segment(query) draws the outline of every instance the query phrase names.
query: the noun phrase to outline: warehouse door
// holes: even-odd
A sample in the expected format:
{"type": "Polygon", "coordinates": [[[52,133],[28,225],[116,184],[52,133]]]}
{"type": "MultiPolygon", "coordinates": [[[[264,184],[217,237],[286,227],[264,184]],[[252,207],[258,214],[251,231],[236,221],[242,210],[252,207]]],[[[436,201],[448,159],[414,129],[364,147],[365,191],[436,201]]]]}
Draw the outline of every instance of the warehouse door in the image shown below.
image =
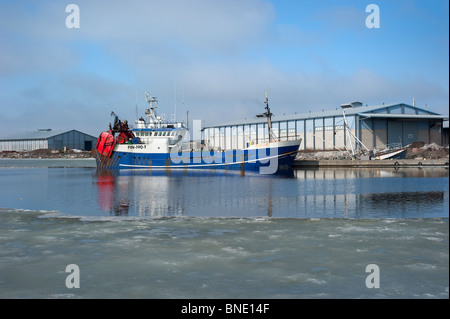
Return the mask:
{"type": "Polygon", "coordinates": [[[91,151],[92,149],[92,141],[85,141],[84,144],[84,150],[87,151],[91,151]]]}
{"type": "Polygon", "coordinates": [[[414,142],[418,141],[418,122],[403,122],[403,142],[404,146],[411,144],[414,142]]]}
{"type": "Polygon", "coordinates": [[[402,122],[392,121],[388,121],[388,144],[402,144],[403,147],[403,141],[402,137],[403,133],[402,126],[402,122]]]}

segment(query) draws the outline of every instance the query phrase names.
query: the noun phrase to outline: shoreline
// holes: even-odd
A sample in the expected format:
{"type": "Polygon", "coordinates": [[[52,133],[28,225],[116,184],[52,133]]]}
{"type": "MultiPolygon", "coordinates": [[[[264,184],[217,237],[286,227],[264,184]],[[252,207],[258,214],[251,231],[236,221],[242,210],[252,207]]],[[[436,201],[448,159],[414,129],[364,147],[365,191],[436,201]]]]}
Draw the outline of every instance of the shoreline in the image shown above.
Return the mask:
{"type": "MultiPolygon", "coordinates": [[[[303,166],[336,166],[387,166],[402,165],[415,166],[444,165],[448,166],[449,158],[449,146],[440,146],[433,144],[418,143],[414,143],[407,147],[406,159],[378,160],[353,160],[348,152],[341,150],[300,150],[294,162],[294,167],[303,166]]],[[[93,151],[85,151],[73,149],[59,150],[41,149],[30,151],[4,151],[0,152],[0,159],[94,159],[93,151]]]]}
{"type": "Polygon", "coordinates": [[[315,168],[319,167],[342,168],[393,168],[397,169],[400,168],[415,167],[419,168],[432,167],[449,167],[449,163],[448,159],[433,160],[403,159],[394,159],[390,160],[295,160],[292,167],[294,168],[315,168]]]}
{"type": "Polygon", "coordinates": [[[0,159],[94,159],[93,155],[91,151],[86,151],[67,149],[66,151],[62,150],[40,149],[36,149],[38,150],[20,152],[16,151],[4,151],[0,152],[0,159]]]}

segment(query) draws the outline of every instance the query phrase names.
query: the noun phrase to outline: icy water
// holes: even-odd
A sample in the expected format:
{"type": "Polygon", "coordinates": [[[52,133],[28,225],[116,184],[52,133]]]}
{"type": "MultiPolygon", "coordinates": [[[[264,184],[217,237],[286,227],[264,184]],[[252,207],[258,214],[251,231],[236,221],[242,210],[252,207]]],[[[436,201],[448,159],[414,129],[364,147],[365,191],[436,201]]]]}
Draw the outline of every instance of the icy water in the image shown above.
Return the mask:
{"type": "Polygon", "coordinates": [[[294,170],[291,176],[277,176],[216,172],[121,172],[117,174],[97,172],[92,160],[0,160],[0,298],[237,298],[280,299],[329,298],[449,298],[449,177],[447,168],[375,169],[340,169],[294,170]],[[78,272],[65,269],[72,264],[78,265],[78,272]],[[79,288],[69,287],[78,280],[79,288]]]}

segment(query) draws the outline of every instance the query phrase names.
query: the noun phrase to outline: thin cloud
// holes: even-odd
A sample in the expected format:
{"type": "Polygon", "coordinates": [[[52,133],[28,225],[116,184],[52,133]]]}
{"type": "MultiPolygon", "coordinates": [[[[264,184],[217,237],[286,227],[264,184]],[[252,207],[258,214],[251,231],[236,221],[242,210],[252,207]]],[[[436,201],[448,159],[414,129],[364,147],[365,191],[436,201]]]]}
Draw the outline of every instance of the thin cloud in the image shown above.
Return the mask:
{"type": "MultiPolygon", "coordinates": [[[[414,98],[431,107],[441,107],[443,114],[448,106],[448,75],[445,81],[439,76],[443,73],[430,64],[430,73],[437,75],[429,79],[416,69],[407,74],[401,60],[397,60],[396,65],[386,67],[382,61],[392,61],[393,52],[378,49],[376,57],[368,50],[360,46],[350,54],[351,47],[342,48],[336,39],[343,39],[347,46],[357,45],[366,14],[364,5],[351,6],[308,4],[302,13],[303,17],[297,24],[294,18],[286,22],[278,19],[277,3],[262,0],[236,1],[179,0],[161,1],[89,1],[81,0],[76,2],[80,9],[80,29],[67,29],[65,25],[65,3],[50,1],[28,2],[13,2],[2,4],[0,24],[0,38],[4,44],[0,48],[0,83],[4,89],[0,94],[0,116],[5,122],[0,128],[0,137],[10,132],[36,127],[36,122],[48,127],[86,130],[90,134],[96,135],[106,127],[112,110],[131,121],[136,117],[136,105],[141,114],[146,106],[144,95],[145,90],[160,99],[159,111],[168,117],[176,110],[178,119],[185,119],[187,110],[191,119],[201,119],[210,124],[252,117],[264,108],[264,90],[268,89],[272,109],[275,114],[299,113],[337,107],[342,103],[354,100],[369,104],[409,102],[414,98]]],[[[371,43],[369,35],[365,35],[365,43],[371,43]]],[[[377,33],[380,41],[382,33],[377,33]]]]}

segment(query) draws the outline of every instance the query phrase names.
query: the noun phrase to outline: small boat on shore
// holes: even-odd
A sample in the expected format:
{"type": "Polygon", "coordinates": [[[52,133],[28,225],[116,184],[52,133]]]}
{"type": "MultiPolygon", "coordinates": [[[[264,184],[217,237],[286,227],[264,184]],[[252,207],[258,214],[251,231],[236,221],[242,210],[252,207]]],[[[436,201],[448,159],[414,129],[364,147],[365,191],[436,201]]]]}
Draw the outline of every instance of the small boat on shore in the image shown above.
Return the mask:
{"type": "Polygon", "coordinates": [[[371,159],[374,160],[398,159],[405,159],[407,151],[407,147],[391,147],[384,150],[378,152],[373,155],[371,159]]]}
{"type": "MultiPolygon", "coordinates": [[[[406,156],[407,147],[403,147],[399,144],[391,145],[387,145],[385,149],[381,151],[369,150],[362,142],[353,132],[349,126],[346,119],[345,113],[345,109],[352,106],[353,103],[348,104],[342,104],[341,107],[343,111],[344,126],[348,129],[346,131],[349,136],[349,139],[351,147],[351,154],[354,159],[361,159],[361,157],[358,157],[355,152],[355,149],[351,140],[353,137],[355,140],[355,148],[358,142],[362,147],[361,149],[362,155],[367,156],[369,160],[375,160],[398,159],[404,159],[406,156]],[[364,150],[364,148],[367,152],[367,155],[364,150]]],[[[361,104],[360,102],[355,102],[361,104]]]]}
{"type": "Polygon", "coordinates": [[[109,130],[101,133],[97,142],[97,147],[94,153],[98,169],[142,169],[151,170],[158,169],[162,170],[179,169],[216,169],[254,171],[264,174],[272,174],[290,169],[299,149],[301,139],[290,141],[282,141],[273,134],[271,126],[271,113],[268,104],[268,99],[266,93],[266,112],[262,115],[268,118],[269,141],[261,144],[251,144],[245,148],[220,150],[201,145],[199,149],[183,149],[185,137],[189,137],[189,132],[184,122],[168,122],[156,114],[157,101],[156,97],[150,97],[146,92],[146,99],[149,106],[145,112],[146,118],[137,119],[135,128],[130,129],[126,120],[122,121],[112,112],[114,119],[114,124],[109,126],[109,130]]]}

